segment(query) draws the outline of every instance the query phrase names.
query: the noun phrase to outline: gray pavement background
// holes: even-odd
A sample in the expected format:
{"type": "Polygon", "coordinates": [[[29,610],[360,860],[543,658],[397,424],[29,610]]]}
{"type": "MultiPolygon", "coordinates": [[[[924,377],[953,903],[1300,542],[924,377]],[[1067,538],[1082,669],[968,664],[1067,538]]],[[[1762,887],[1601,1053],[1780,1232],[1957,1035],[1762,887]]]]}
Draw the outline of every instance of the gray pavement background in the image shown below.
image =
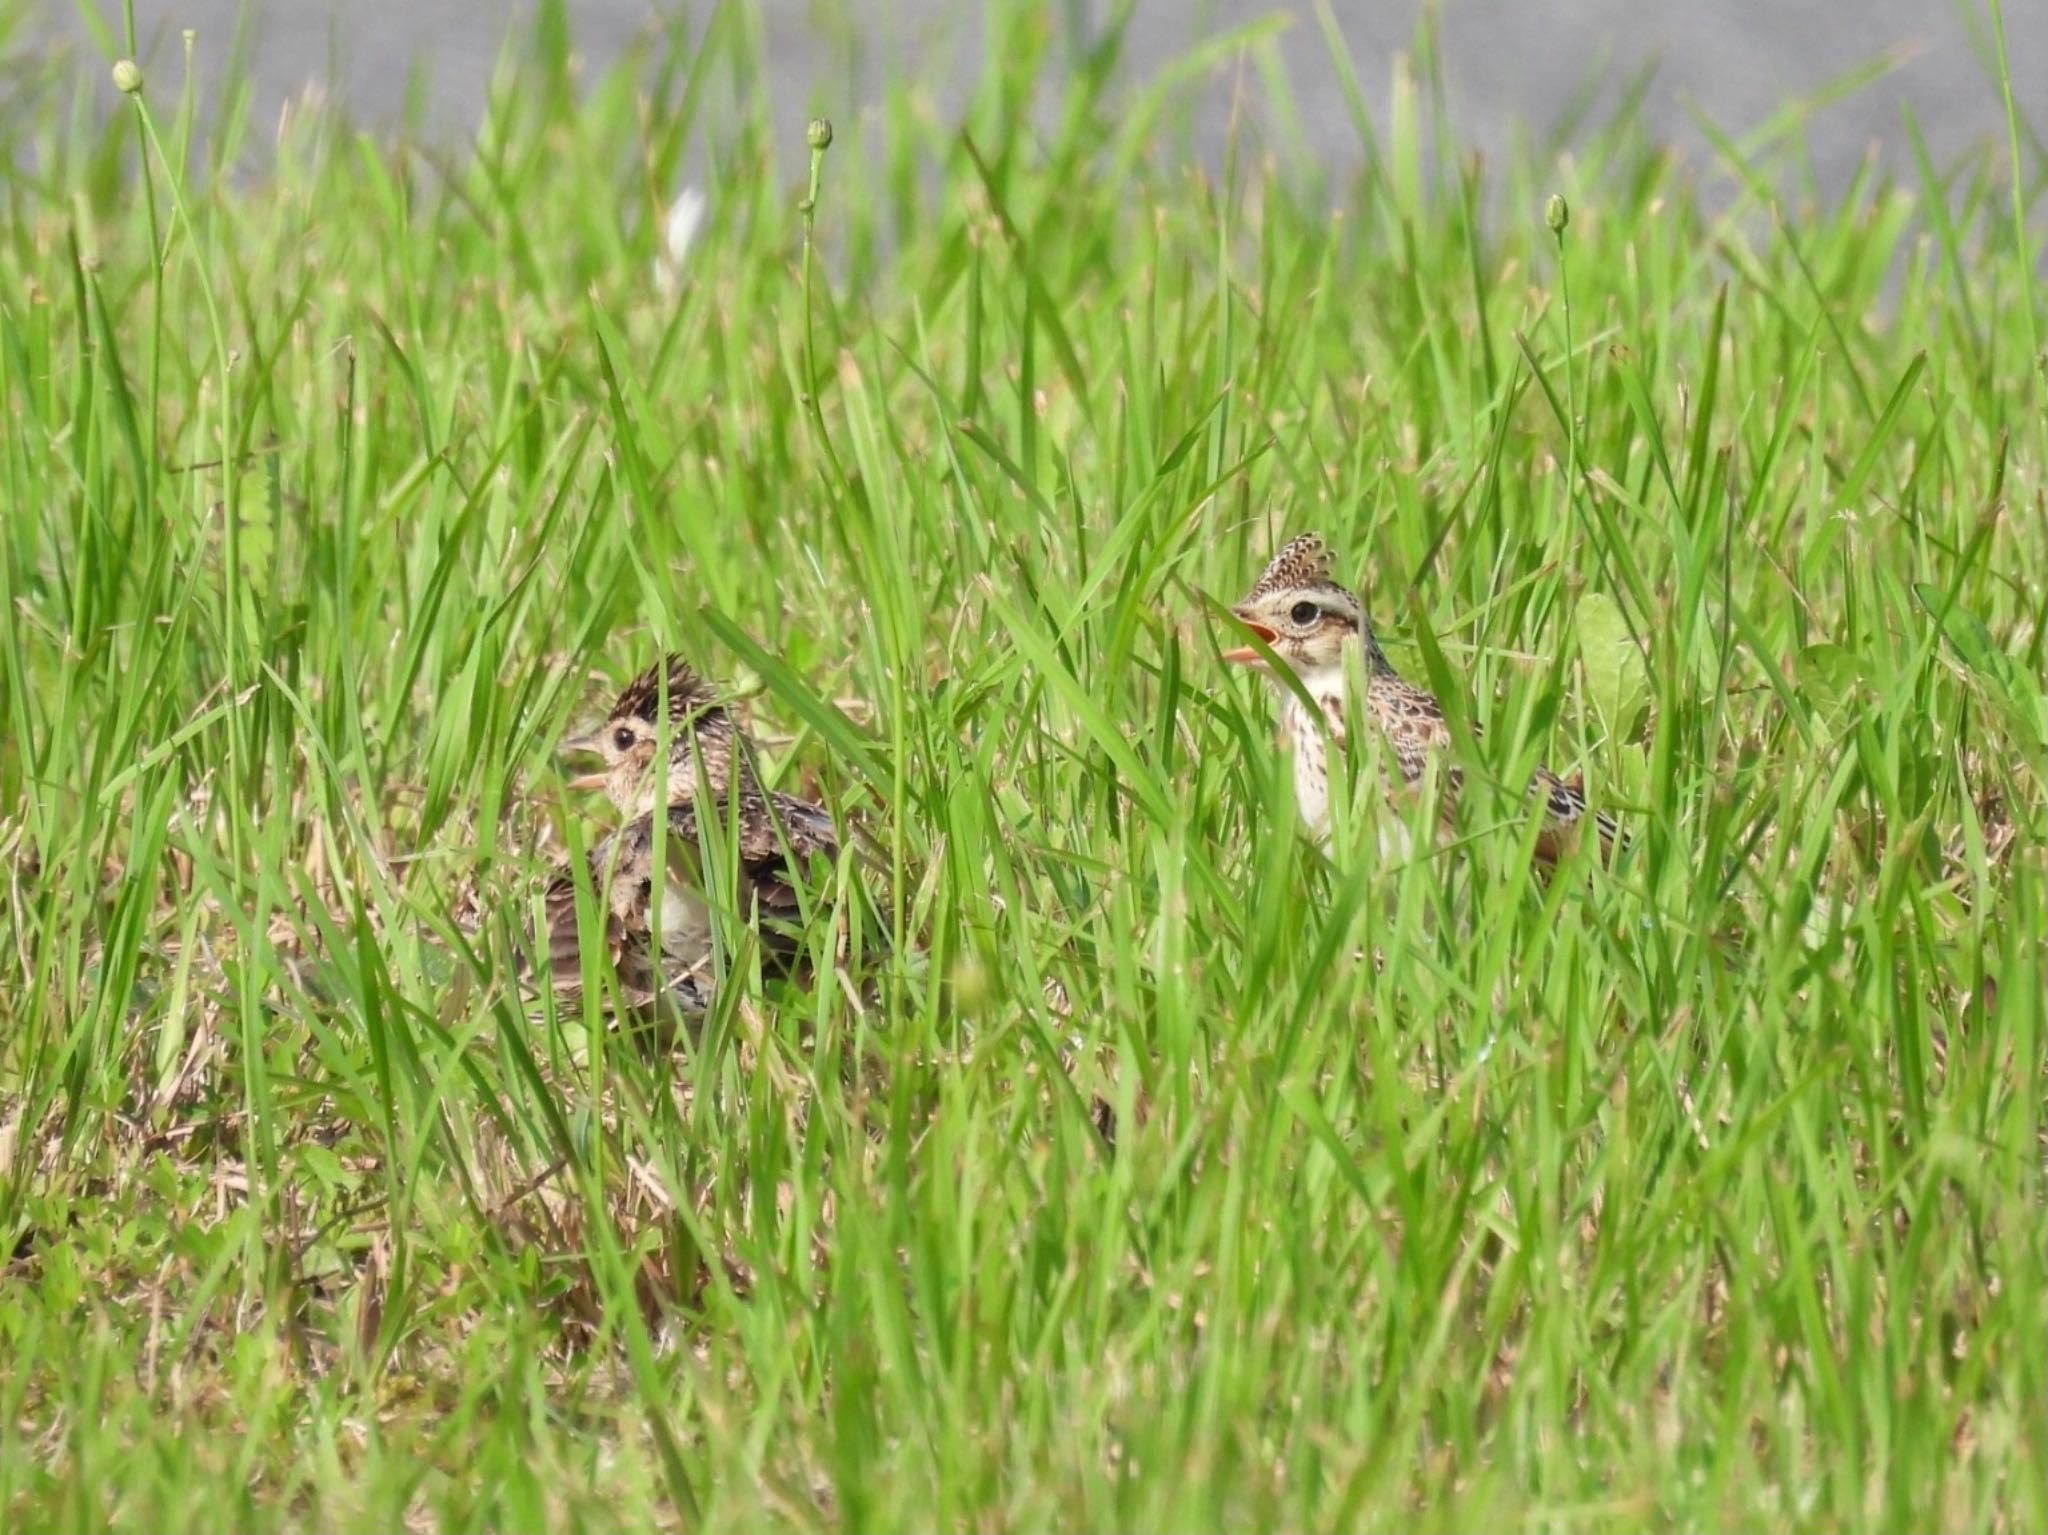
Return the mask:
{"type": "MultiPolygon", "coordinates": [[[[1890,53],[1900,61],[1885,77],[1818,111],[1807,136],[1822,189],[1839,189],[1873,147],[1897,173],[1913,173],[1901,106],[1910,103],[1939,165],[1980,142],[2004,143],[2003,111],[1989,68],[1991,29],[1983,0],[1439,0],[1440,34],[1453,128],[1463,146],[1498,154],[1521,126],[1541,133],[1592,79],[1609,91],[1645,64],[1657,67],[1645,108],[1653,130],[1684,150],[1702,150],[1687,106],[1736,134],[1762,123],[1786,98],[1814,92],[1862,62],[1890,53]]],[[[372,125],[396,120],[414,64],[432,81],[425,126],[436,136],[459,138],[476,123],[501,40],[531,13],[527,0],[254,0],[254,138],[263,139],[287,100],[316,84],[372,125]]],[[[960,100],[983,42],[977,0],[758,0],[778,144],[791,148],[784,167],[801,157],[801,122],[818,111],[852,127],[874,112],[883,65],[914,70],[942,111],[960,100]],[[857,62],[849,64],[847,37],[860,38],[857,62]]],[[[1357,161],[1358,145],[1309,0],[1138,0],[1125,58],[1136,78],[1201,36],[1277,11],[1293,19],[1280,42],[1308,145],[1335,170],[1357,161]]],[[[151,81],[174,91],[182,73],[182,29],[197,28],[202,56],[217,72],[245,0],[135,0],[151,81]]],[[[1367,91],[1383,115],[1392,57],[1414,39],[1421,0],[1330,0],[1367,91]]],[[[712,0],[569,0],[573,38],[594,69],[665,15],[700,34],[712,0]]],[[[2006,21],[2017,94],[2036,132],[2048,133],[2048,0],[2005,0],[2006,21]]],[[[58,68],[90,73],[112,94],[79,0],[28,0],[28,37],[55,43],[58,68]]],[[[1213,154],[1232,106],[1233,80],[1219,76],[1201,85],[1196,147],[1213,154]]],[[[1101,27],[1107,0],[1048,0],[1062,50],[1101,27]]],[[[85,0],[118,36],[120,0],[85,0]]]]}

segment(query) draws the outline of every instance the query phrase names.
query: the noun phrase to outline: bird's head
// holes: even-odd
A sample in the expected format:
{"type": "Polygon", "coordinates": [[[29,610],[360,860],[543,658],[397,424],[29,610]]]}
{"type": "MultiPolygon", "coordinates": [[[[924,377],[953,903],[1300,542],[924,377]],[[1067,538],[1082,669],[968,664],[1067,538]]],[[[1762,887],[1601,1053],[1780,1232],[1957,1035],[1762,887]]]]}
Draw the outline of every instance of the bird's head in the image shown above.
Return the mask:
{"type": "Polygon", "coordinates": [[[687,804],[698,796],[700,777],[715,798],[726,791],[733,771],[737,727],[710,687],[679,655],[671,655],[653,665],[626,686],[597,730],[564,739],[561,750],[600,756],[603,769],[570,780],[571,788],[600,789],[627,815],[642,815],[665,805],[687,804]],[[667,720],[668,750],[665,763],[656,762],[661,751],[663,710],[667,720]]]}
{"type": "MultiPolygon", "coordinates": [[[[1356,595],[1330,577],[1332,556],[1320,537],[1310,532],[1292,539],[1273,558],[1245,598],[1230,610],[1236,619],[1266,644],[1303,682],[1312,687],[1319,681],[1342,679],[1344,647],[1369,633],[1363,606],[1356,595]]],[[[1247,644],[1223,651],[1224,660],[1271,670],[1263,655],[1247,644]]]]}

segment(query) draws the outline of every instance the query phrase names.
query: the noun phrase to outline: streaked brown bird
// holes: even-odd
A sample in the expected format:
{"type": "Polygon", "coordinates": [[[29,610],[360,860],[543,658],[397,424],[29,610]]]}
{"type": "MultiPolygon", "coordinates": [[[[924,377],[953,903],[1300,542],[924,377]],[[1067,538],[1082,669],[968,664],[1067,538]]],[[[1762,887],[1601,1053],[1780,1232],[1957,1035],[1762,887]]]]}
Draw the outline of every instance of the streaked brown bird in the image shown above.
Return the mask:
{"type": "MultiPolygon", "coordinates": [[[[650,1006],[664,995],[692,1010],[709,1000],[714,930],[709,893],[726,882],[707,878],[702,850],[730,846],[738,872],[731,893],[734,915],[759,933],[765,969],[786,972],[801,949],[800,920],[817,861],[836,862],[840,843],[829,811],[791,794],[765,791],[757,781],[748,738],[708,684],[677,655],[670,655],[627,684],[598,730],[564,740],[562,750],[598,755],[603,768],[570,781],[572,787],[600,789],[631,819],[588,851],[589,876],[604,922],[604,941],[625,1001],[635,1009],[650,1006]]],[[[582,973],[573,873],[564,868],[546,889],[544,950],[555,987],[568,993],[580,989],[582,973]]]]}
{"type": "MultiPolygon", "coordinates": [[[[1266,657],[1250,645],[1225,650],[1222,659],[1265,670],[1284,698],[1284,729],[1292,747],[1296,798],[1303,820],[1318,840],[1328,840],[1330,745],[1346,747],[1346,689],[1353,672],[1365,679],[1361,715],[1377,727],[1392,765],[1384,785],[1390,803],[1404,815],[1434,759],[1448,752],[1451,736],[1437,698],[1402,678],[1380,647],[1360,597],[1331,577],[1332,554],[1321,538],[1309,532],[1285,544],[1232,612],[1298,679],[1316,706],[1314,716],[1272,671],[1266,657]]],[[[1528,790],[1540,806],[1543,820],[1535,848],[1538,865],[1553,867],[1575,843],[1590,815],[1581,779],[1566,780],[1539,766],[1528,790]]],[[[1443,765],[1439,841],[1451,833],[1463,773],[1455,764],[1443,765]]],[[[1590,813],[1607,857],[1620,836],[1615,821],[1605,813],[1590,813]]],[[[1404,852],[1405,837],[1391,827],[1381,845],[1404,852]]]]}

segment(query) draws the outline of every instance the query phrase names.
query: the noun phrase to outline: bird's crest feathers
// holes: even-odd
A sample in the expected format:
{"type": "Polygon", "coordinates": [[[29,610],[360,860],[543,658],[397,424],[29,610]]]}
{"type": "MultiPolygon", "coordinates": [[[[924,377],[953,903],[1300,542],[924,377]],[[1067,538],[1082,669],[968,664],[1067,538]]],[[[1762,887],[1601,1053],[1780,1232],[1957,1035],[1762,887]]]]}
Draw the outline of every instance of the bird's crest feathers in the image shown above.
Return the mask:
{"type": "Polygon", "coordinates": [[[1334,584],[1330,573],[1334,557],[1320,535],[1305,532],[1291,540],[1278,551],[1258,578],[1246,600],[1251,602],[1275,590],[1295,590],[1334,584]]]}
{"type": "Polygon", "coordinates": [[[609,712],[609,718],[656,721],[661,705],[662,675],[666,671],[668,716],[671,723],[679,725],[704,716],[722,716],[724,711],[717,704],[714,689],[677,653],[671,653],[628,683],[609,712]]]}

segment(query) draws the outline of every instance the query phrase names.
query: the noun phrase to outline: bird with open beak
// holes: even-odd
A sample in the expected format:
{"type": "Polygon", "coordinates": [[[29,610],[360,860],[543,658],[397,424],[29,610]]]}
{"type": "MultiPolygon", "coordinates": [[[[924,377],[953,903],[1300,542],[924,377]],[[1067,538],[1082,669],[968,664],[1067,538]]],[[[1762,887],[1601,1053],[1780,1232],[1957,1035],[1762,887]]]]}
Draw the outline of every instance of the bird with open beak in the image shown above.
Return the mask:
{"type": "MultiPolygon", "coordinates": [[[[630,819],[620,830],[601,840],[590,852],[590,875],[607,917],[605,944],[629,992],[658,993],[664,974],[674,996],[679,975],[690,980],[694,995],[705,995],[712,931],[700,844],[700,811],[736,843],[738,887],[732,892],[736,918],[757,928],[770,969],[788,965],[800,947],[794,925],[805,907],[798,888],[812,872],[813,860],[836,861],[840,843],[829,811],[793,795],[762,790],[752,766],[750,743],[709,684],[673,654],[629,682],[596,730],[564,739],[562,751],[598,756],[602,766],[569,781],[571,788],[603,791],[630,819]],[[655,900],[654,879],[658,865],[662,878],[661,900],[655,900]]],[[[564,869],[547,889],[544,946],[557,985],[568,989],[581,980],[572,876],[564,869]]]]}
{"type": "MultiPolygon", "coordinates": [[[[1392,764],[1385,782],[1389,797],[1400,808],[1420,788],[1431,762],[1448,751],[1451,735],[1436,697],[1402,678],[1380,646],[1360,597],[1331,577],[1332,554],[1321,538],[1311,532],[1292,539],[1275,555],[1243,600],[1230,609],[1236,620],[1266,647],[1242,645],[1222,651],[1222,659],[1266,670],[1284,695],[1285,732],[1292,746],[1297,803],[1304,821],[1319,841],[1328,839],[1330,748],[1345,749],[1347,677],[1355,670],[1364,677],[1363,717],[1377,727],[1392,764]],[[1294,674],[1315,706],[1313,714],[1273,671],[1268,655],[1294,674]]],[[[1581,779],[1565,780],[1540,766],[1531,779],[1530,792],[1540,803],[1543,821],[1535,846],[1538,864],[1550,867],[1563,856],[1589,817],[1581,779]]],[[[1444,764],[1440,836],[1450,834],[1463,775],[1455,764],[1444,764]]],[[[1619,831],[1610,815],[1591,814],[1605,853],[1611,853],[1619,831]]]]}

